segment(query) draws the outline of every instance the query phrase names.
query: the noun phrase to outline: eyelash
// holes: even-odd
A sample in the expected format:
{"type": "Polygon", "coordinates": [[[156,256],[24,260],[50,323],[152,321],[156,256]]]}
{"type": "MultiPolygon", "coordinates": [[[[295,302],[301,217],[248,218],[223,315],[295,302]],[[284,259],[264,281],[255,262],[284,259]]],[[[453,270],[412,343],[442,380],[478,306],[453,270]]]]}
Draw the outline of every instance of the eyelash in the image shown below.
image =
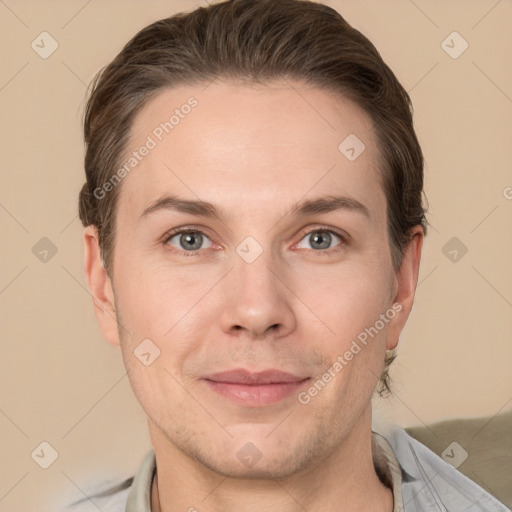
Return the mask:
{"type": "MultiPolygon", "coordinates": [[[[335,235],[341,239],[339,246],[323,250],[317,250],[311,249],[316,256],[322,256],[341,250],[340,246],[345,246],[348,242],[348,235],[344,234],[344,233],[329,227],[319,225],[300,234],[299,243],[306,236],[315,232],[327,232],[335,235]]],[[[198,226],[191,226],[184,228],[182,227],[173,229],[169,231],[163,236],[162,245],[167,246],[170,239],[179,234],[195,233],[199,233],[209,238],[207,234],[198,226]]],[[[176,252],[179,254],[187,257],[200,255],[201,250],[191,251],[181,251],[173,247],[171,252],[176,252]]]]}

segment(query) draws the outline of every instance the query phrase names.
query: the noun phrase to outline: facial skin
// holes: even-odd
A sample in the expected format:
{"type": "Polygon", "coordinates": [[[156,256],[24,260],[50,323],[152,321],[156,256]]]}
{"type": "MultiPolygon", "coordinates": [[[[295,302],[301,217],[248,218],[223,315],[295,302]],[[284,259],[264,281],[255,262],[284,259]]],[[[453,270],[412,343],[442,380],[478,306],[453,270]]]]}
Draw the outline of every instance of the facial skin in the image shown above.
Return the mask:
{"type": "Polygon", "coordinates": [[[393,271],[387,229],[386,200],[381,184],[381,165],[371,120],[355,103],[297,82],[282,81],[258,87],[217,81],[208,86],[181,86],[166,90],[149,101],[134,120],[129,150],[139,148],[158,125],[192,95],[199,103],[121,182],[112,281],[107,276],[100,259],[95,227],[87,227],[84,234],[86,275],[103,335],[110,343],[120,346],[133,390],[148,416],[150,436],[156,454],[158,490],[153,486],[153,509],[167,511],[195,509],[200,511],[323,510],[392,510],[392,492],[381,484],[373,467],[371,447],[371,398],[383,367],[385,350],[394,348],[412,306],[424,233],[417,227],[399,270],[393,271]],[[299,403],[296,392],[272,405],[244,406],[216,393],[203,379],[212,373],[240,368],[255,371],[277,369],[310,379],[298,391],[307,390],[349,347],[358,334],[374,324],[396,302],[403,308],[307,405],[299,403]],[[141,217],[147,207],[166,195],[212,203],[221,213],[218,219],[163,208],[141,217]],[[344,196],[360,202],[368,211],[346,208],[304,216],[291,213],[297,203],[331,196],[344,196]],[[367,148],[355,161],[349,161],[337,147],[350,134],[356,134],[367,148]],[[190,242],[196,249],[186,251],[179,243],[187,238],[175,234],[166,244],[164,235],[173,228],[200,230],[204,238],[190,242]],[[147,338],[160,349],[160,356],[147,367],[132,352],[147,338]],[[249,236],[262,247],[262,253],[250,264],[241,257],[236,248],[249,236]],[[262,454],[258,462],[249,468],[236,455],[249,442],[262,454]],[[312,237],[321,234],[326,245],[312,237]],[[329,244],[325,230],[333,233],[329,244]]]}

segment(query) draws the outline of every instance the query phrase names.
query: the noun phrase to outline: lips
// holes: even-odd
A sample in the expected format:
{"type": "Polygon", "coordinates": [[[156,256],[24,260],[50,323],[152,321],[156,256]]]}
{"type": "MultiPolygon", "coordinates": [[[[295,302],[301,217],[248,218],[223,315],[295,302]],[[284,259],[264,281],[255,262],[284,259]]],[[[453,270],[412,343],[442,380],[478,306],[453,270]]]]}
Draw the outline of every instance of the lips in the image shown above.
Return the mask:
{"type": "Polygon", "coordinates": [[[260,407],[276,403],[288,397],[293,393],[298,391],[304,382],[308,381],[310,377],[304,377],[273,369],[256,372],[250,372],[244,369],[236,369],[211,375],[203,379],[211,390],[215,391],[219,395],[241,405],[249,407],[260,407]]]}
{"type": "Polygon", "coordinates": [[[205,379],[217,382],[238,384],[257,385],[279,383],[299,382],[304,380],[308,377],[294,375],[294,374],[273,369],[266,370],[258,372],[251,372],[244,369],[236,369],[213,374],[205,379]]]}

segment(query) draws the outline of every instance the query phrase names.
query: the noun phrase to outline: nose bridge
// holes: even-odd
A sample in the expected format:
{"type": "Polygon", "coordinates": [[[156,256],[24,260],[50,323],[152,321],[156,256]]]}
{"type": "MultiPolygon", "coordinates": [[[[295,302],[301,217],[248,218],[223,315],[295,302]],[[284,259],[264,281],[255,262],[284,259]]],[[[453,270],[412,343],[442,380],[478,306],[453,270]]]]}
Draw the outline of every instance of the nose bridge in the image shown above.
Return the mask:
{"type": "Polygon", "coordinates": [[[255,261],[248,263],[241,258],[235,265],[236,284],[238,288],[239,298],[247,301],[256,303],[264,299],[271,302],[276,301],[282,295],[282,291],[276,277],[275,264],[275,258],[273,258],[269,251],[264,251],[255,261]]]}
{"type": "Polygon", "coordinates": [[[278,302],[283,299],[281,287],[276,277],[276,270],[277,264],[276,259],[270,248],[267,248],[259,250],[249,244],[249,250],[243,253],[242,249],[247,249],[247,245],[238,246],[234,264],[235,294],[240,302],[260,308],[262,312],[265,304],[270,305],[278,302]]]}
{"type": "Polygon", "coordinates": [[[236,248],[236,252],[233,256],[233,269],[229,276],[230,283],[228,287],[227,306],[224,310],[222,321],[224,330],[240,331],[242,328],[255,337],[263,336],[269,328],[277,329],[281,334],[295,327],[295,317],[283,279],[278,259],[270,247],[264,247],[249,236],[236,248]]]}
{"type": "Polygon", "coordinates": [[[236,255],[234,259],[235,271],[239,282],[243,282],[247,281],[252,283],[259,282],[262,284],[273,276],[275,271],[273,268],[277,266],[277,259],[273,253],[269,243],[265,247],[258,242],[254,237],[250,236],[244,239],[236,248],[236,255]]]}

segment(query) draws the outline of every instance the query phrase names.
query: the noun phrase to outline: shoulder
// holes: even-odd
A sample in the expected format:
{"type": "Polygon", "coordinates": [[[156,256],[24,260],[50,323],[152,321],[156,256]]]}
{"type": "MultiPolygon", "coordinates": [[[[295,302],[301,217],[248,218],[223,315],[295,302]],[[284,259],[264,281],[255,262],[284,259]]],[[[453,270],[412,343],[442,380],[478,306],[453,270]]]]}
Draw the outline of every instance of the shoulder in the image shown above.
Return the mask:
{"type": "Polygon", "coordinates": [[[156,468],[156,461],[154,452],[151,448],[146,454],[135,475],[116,479],[91,481],[90,484],[82,486],[73,491],[74,495],[61,496],[59,503],[52,508],[57,512],[114,512],[124,512],[129,509],[140,512],[150,510],[150,494],[151,484],[156,468]]]}
{"type": "Polygon", "coordinates": [[[424,445],[412,437],[402,428],[396,426],[387,428],[384,432],[379,432],[389,443],[401,468],[402,476],[402,491],[405,511],[412,512],[416,510],[438,512],[449,510],[463,510],[467,512],[480,512],[484,510],[488,512],[509,512],[509,509],[478,485],[445,461],[424,445]]]}
{"type": "Polygon", "coordinates": [[[98,512],[99,509],[103,512],[124,512],[126,507],[127,498],[134,479],[134,476],[123,480],[100,484],[96,483],[92,483],[84,488],[60,497],[59,502],[55,504],[54,510],[58,512],[98,512]]]}
{"type": "Polygon", "coordinates": [[[406,428],[407,433],[457,468],[457,470],[485,488],[495,496],[503,503],[512,508],[512,410],[492,416],[474,418],[448,419],[425,426],[419,426],[406,428]]]}

